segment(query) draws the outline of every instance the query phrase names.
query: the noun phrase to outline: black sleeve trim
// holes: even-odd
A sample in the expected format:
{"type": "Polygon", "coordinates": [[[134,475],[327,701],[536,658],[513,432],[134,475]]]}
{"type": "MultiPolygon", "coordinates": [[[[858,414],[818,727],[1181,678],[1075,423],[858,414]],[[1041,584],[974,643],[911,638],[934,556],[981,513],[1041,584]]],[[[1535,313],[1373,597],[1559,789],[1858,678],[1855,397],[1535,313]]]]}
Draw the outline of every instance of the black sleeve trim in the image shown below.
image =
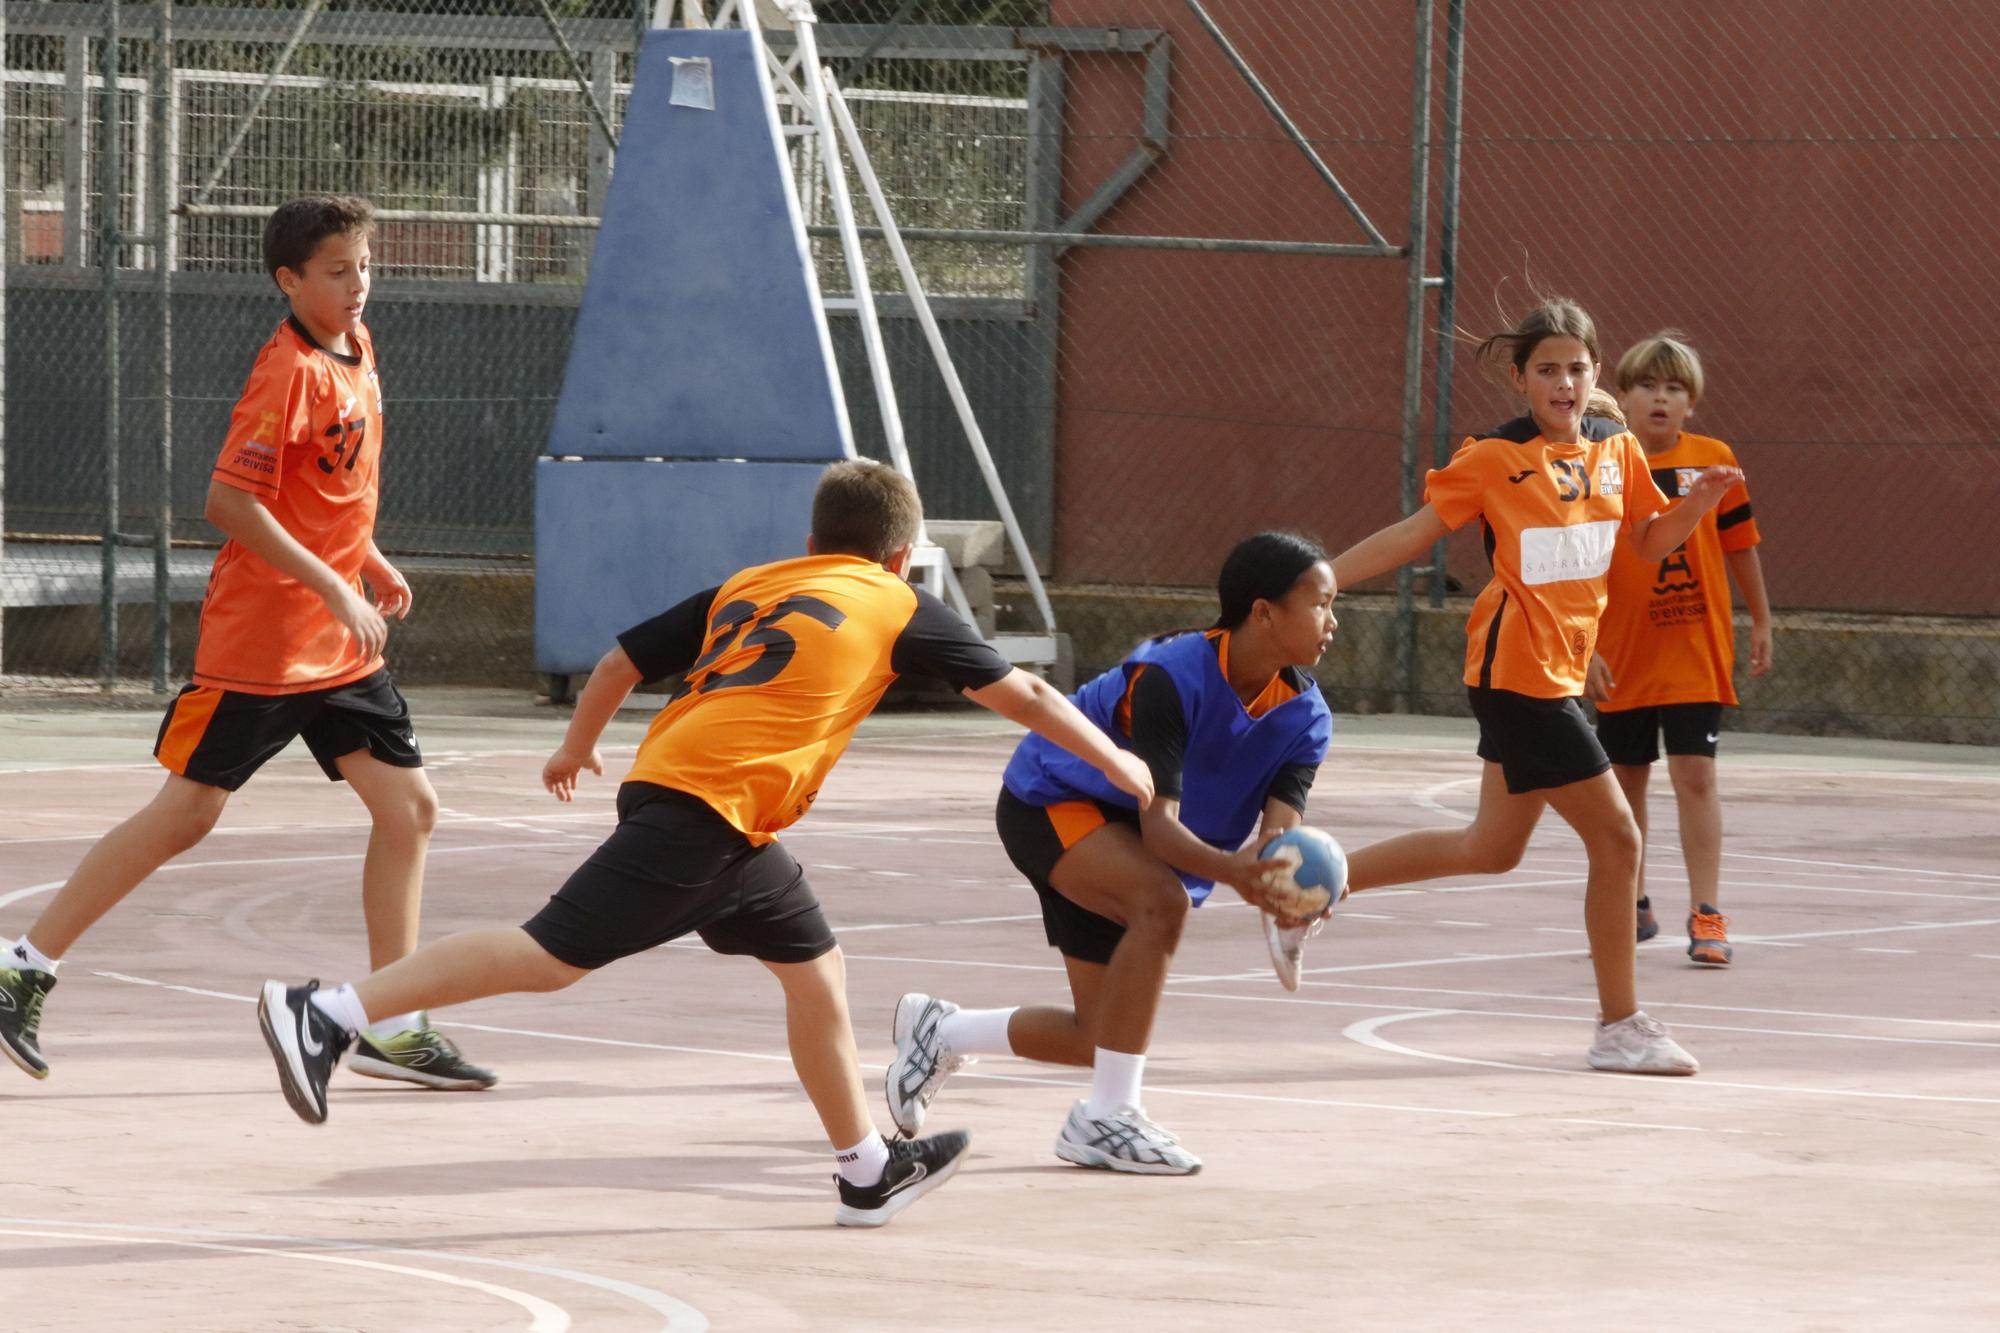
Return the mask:
{"type": "Polygon", "coordinates": [[[891,669],[900,674],[918,674],[935,678],[960,691],[983,688],[998,682],[1013,671],[1013,665],[998,654],[964,619],[929,592],[913,588],[917,604],[891,650],[891,669]]]}
{"type": "Polygon", "coordinates": [[[1305,812],[1308,795],[1319,770],[1316,765],[1300,763],[1288,763],[1281,768],[1268,789],[1266,799],[1280,800],[1301,814],[1305,812]]]}
{"type": "Polygon", "coordinates": [[[695,594],[666,611],[619,634],[617,640],[647,684],[682,676],[699,656],[707,637],[709,616],[720,590],[719,586],[695,594]]]}
{"type": "Polygon", "coordinates": [[[1717,526],[1719,530],[1725,530],[1751,520],[1753,516],[1751,505],[1746,502],[1718,515],[1717,526]]]}
{"type": "Polygon", "coordinates": [[[1142,669],[1130,691],[1130,739],[1132,752],[1147,764],[1154,782],[1156,796],[1177,801],[1182,794],[1182,771],[1187,740],[1187,723],[1180,695],[1170,674],[1163,668],[1142,669]]]}

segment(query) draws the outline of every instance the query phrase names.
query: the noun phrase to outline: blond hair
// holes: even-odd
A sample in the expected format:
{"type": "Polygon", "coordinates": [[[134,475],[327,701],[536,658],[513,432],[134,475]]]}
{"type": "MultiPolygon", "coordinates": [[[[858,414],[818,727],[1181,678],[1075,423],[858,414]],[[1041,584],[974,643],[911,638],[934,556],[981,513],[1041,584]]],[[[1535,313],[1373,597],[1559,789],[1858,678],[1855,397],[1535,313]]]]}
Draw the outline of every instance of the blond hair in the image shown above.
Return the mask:
{"type": "Polygon", "coordinates": [[[1629,424],[1617,400],[1611,393],[1600,387],[1593,387],[1586,401],[1585,414],[1608,418],[1614,421],[1621,427],[1629,424]]]}
{"type": "Polygon", "coordinates": [[[899,550],[914,543],[922,520],[921,502],[913,482],[893,468],[864,458],[833,463],[824,470],[816,488],[812,506],[811,531],[816,554],[851,554],[884,563],[899,550]]]}
{"type": "Polygon", "coordinates": [[[1704,376],[1699,356],[1678,330],[1663,330],[1632,346],[1620,358],[1615,372],[1618,391],[1623,394],[1644,378],[1679,382],[1687,387],[1691,403],[1700,399],[1704,388],[1704,376]]]}

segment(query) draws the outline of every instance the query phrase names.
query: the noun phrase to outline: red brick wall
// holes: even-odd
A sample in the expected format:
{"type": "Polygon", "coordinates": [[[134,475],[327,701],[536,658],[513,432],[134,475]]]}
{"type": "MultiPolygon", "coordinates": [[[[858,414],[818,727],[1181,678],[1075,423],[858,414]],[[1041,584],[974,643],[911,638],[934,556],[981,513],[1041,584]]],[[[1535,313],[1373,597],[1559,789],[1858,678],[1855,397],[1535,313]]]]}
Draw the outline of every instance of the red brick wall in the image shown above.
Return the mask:
{"type": "MultiPolygon", "coordinates": [[[[1578,297],[1598,318],[1607,356],[1662,325],[1686,329],[1707,358],[1711,385],[1693,426],[1736,443],[1751,476],[1774,598],[1783,606],[2000,614],[2000,577],[1982,561],[2000,488],[2000,408],[1989,386],[2000,327],[2000,241],[1988,217],[2000,187],[1992,146],[2000,129],[2000,15],[1960,9],[1952,43],[1919,14],[1893,24],[1857,0],[1752,0],[1730,6],[1651,0],[1553,10],[1512,0],[1482,0],[1470,8],[1458,324],[1482,334],[1526,305],[1529,285],[1578,297]]],[[[1259,526],[1299,526],[1339,546],[1396,517],[1405,270],[1400,262],[1074,250],[1065,261],[1057,470],[1057,562],[1067,579],[1203,584],[1232,540],[1259,526]]],[[[1061,0],[1058,23],[1164,27],[1174,33],[1174,142],[1165,160],[1099,224],[1106,231],[1352,241],[1357,228],[1271,123],[1179,0],[1061,0]]],[[[1213,0],[1211,10],[1393,243],[1407,237],[1411,6],[1377,0],[1326,10],[1245,0],[1213,0]]],[[[1138,119],[1138,61],[1094,57],[1071,64],[1066,191],[1072,208],[1129,147],[1138,119]]],[[[1460,357],[1454,435],[1514,414],[1509,396],[1460,357]]],[[[1476,549],[1460,543],[1452,567],[1468,583],[1484,576],[1476,549]]]]}

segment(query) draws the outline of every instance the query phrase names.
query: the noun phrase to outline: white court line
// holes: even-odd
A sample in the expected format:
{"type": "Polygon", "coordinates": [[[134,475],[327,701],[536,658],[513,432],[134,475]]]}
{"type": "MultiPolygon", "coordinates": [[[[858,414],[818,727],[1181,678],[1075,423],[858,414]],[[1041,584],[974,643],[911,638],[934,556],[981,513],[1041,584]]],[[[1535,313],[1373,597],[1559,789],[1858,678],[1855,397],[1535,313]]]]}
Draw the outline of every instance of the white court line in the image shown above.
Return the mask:
{"type": "MultiPolygon", "coordinates": [[[[1176,996],[1244,1003],[1375,1009],[1423,1015],[1462,1015],[1478,1017],[1527,1019],[1571,1023],[1595,1023],[1594,1015],[1553,1014],[1484,1009],[1449,1009],[1420,1005],[1381,1004],[1350,1000],[1177,991],[1176,996]]],[[[1772,1028],[1681,1021],[1675,1025],[1682,1029],[1827,1040],[2000,1049],[2000,1041],[1944,1038],[1903,1037],[1772,1028]]]]}
{"type": "MultiPolygon", "coordinates": [[[[1897,1017],[1884,1015],[1703,1004],[1652,999],[1642,1003],[1649,1012],[1654,1009],[1682,1009],[1723,1013],[1819,1018],[1847,1021],[1913,1024],[2000,1031],[2000,1022],[1897,1017]]],[[[1318,987],[1384,992],[1447,995],[1464,997],[1525,1000],[1558,1004],[1587,1005],[1595,1009],[1597,1002],[1594,998],[1423,986],[1406,986],[1343,982],[1307,982],[1318,987]]]]}
{"type": "MultiPolygon", "coordinates": [[[[213,869],[230,867],[356,861],[365,859],[365,852],[298,856],[228,859],[216,861],[170,862],[158,868],[154,874],[200,869],[213,869]]],[[[499,850],[565,850],[568,844],[546,841],[528,843],[511,843],[429,848],[427,857],[499,850]]],[[[0,908],[42,892],[61,887],[67,879],[50,881],[0,894],[0,908]]]]}
{"type": "MultiPolygon", "coordinates": [[[[1456,954],[1445,957],[1306,969],[1307,977],[1335,974],[1481,962],[1523,960],[1542,958],[1584,956],[1588,954],[1588,948],[1507,953],[1456,954]]],[[[1920,930],[1959,929],[2000,925],[2000,917],[1959,922],[1909,923],[1894,926],[1795,933],[1780,935],[1736,935],[1732,942],[1785,947],[1791,942],[1820,939],[1862,936],[1920,930]]],[[[1637,946],[1639,952],[1677,950],[1683,947],[1679,939],[1664,939],[1637,946]]]]}
{"type": "MultiPolygon", "coordinates": [[[[424,1268],[328,1254],[164,1237],[119,1235],[120,1244],[168,1246],[337,1265],[421,1279],[478,1291],[521,1307],[530,1314],[529,1333],[567,1333],[573,1322],[564,1308],[517,1289],[424,1268]]],[[[35,1238],[101,1242],[104,1234],[6,1227],[0,1229],[0,1234],[35,1238]]]]}
{"type": "Polygon", "coordinates": [[[707,1316],[697,1309],[656,1290],[619,1279],[542,1264],[377,1243],[220,1230],[31,1218],[0,1217],[0,1224],[57,1227],[94,1233],[81,1239],[98,1239],[108,1234],[130,1239],[134,1234],[199,1237],[208,1240],[255,1242],[262,1245],[288,1245],[328,1251],[378,1252],[557,1278],[617,1295],[668,1319],[657,1333],[706,1333],[710,1326],[707,1316]]]}
{"type": "MultiPolygon", "coordinates": [[[[1154,1084],[1147,1087],[1148,1093],[1247,1102],[1378,1110],[1487,1119],[1512,1119],[1708,1133],[1753,1133],[1699,1126],[1551,1117],[1533,1113],[1383,1103],[1180,1088],[1154,1084]]],[[[790,1055],[774,1054],[600,1037],[437,1019],[438,1026],[580,1044],[741,1059],[791,1065],[790,1055]]],[[[227,994],[113,972],[99,972],[92,974],[129,983],[240,1002],[254,1002],[256,997],[227,994]]],[[[1086,1089],[1088,1081],[961,1071],[959,1078],[1086,1089]]],[[[881,1071],[887,1067],[881,1063],[859,1062],[862,1070],[881,1071]]]]}
{"type": "MultiPolygon", "coordinates": [[[[1605,1072],[1480,1059],[1425,1051],[1403,1046],[1379,1035],[1379,1029],[1390,1024],[1417,1019],[1470,1014],[1483,1017],[1480,1011],[1432,1010],[1383,1016],[1356,1021],[1343,1029],[1342,1036],[1377,1050],[1430,1061],[1539,1073],[1606,1078],[1605,1072]]],[[[1768,1085],[1715,1079],[1698,1075],[1693,1078],[1625,1075],[1635,1086],[1662,1085],[1759,1091],[1802,1096],[1837,1097],[1978,1105],[2000,1105],[2000,1099],[1933,1094],[1901,1093],[1846,1089],[1827,1089],[1790,1085],[1768,1085]]]]}
{"type": "MultiPolygon", "coordinates": [[[[1525,1120],[1538,1123],[1574,1124],[1625,1129],[1643,1129],[1712,1134],[1784,1136],[1775,1132],[1663,1123],[1623,1121],[1593,1118],[1548,1116],[1532,1113],[1462,1108],[1445,1108],[1415,1105],[1168,1087],[1148,1084],[1146,1093],[1232,1101],[1402,1112],[1416,1114],[1496,1120],[1525,1120]]],[[[1087,1090],[1090,1084],[1083,1081],[960,1071],[954,1077],[1087,1090]]]]}
{"type": "Polygon", "coordinates": [[[1443,804],[1440,799],[1444,794],[1454,790],[1476,788],[1482,783],[1483,777],[1453,779],[1433,784],[1421,790],[1410,799],[1414,804],[1458,821],[1471,823],[1473,816],[1443,804]]]}
{"type": "Polygon", "coordinates": [[[1972,879],[2000,883],[2000,875],[1966,871],[1935,870],[1894,865],[1874,865],[1740,852],[1724,851],[1720,855],[1741,859],[1857,870],[1868,872],[1892,874],[1911,874],[1940,877],[1972,879]]]}
{"type": "Polygon", "coordinates": [[[842,925],[834,929],[836,938],[862,932],[932,927],[1018,922],[1042,919],[1042,913],[956,918],[936,921],[881,923],[858,925],[842,925]]]}
{"type": "Polygon", "coordinates": [[[237,1002],[256,1003],[259,997],[242,995],[148,979],[114,971],[96,970],[91,975],[128,983],[237,1002]]]}
{"type": "MultiPolygon", "coordinates": [[[[1951,893],[1915,890],[1898,890],[1875,888],[1856,888],[1824,884],[1777,882],[1757,879],[1744,881],[1727,881],[1732,894],[1753,893],[1769,889],[1791,890],[1812,893],[1883,897],[1913,898],[1992,903],[2000,900],[2000,893],[1951,893]]],[[[1774,899],[1773,905],[1783,904],[1783,899],[1774,899]]]]}
{"type": "MultiPolygon", "coordinates": [[[[561,811],[495,816],[456,815],[440,819],[438,828],[472,824],[485,825],[535,824],[557,822],[595,821],[609,825],[615,822],[615,811],[608,806],[601,810],[561,811]]],[[[369,820],[326,823],[301,823],[289,821],[271,825],[235,825],[213,828],[202,841],[220,837],[259,836],[293,836],[332,832],[366,832],[373,827],[369,820]]],[[[0,838],[0,845],[100,841],[115,825],[107,824],[102,832],[86,834],[0,838]]]]}

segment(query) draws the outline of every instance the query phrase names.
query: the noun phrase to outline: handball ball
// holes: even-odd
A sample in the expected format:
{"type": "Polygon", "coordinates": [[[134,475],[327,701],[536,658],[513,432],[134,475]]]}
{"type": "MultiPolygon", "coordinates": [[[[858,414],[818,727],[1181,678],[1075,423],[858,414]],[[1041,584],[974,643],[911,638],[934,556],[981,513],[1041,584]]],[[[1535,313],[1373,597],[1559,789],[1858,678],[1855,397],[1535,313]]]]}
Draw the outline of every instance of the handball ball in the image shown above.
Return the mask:
{"type": "Polygon", "coordinates": [[[1261,859],[1279,861],[1288,867],[1288,873],[1278,875],[1276,899],[1289,915],[1302,918],[1318,916],[1339,899],[1347,881],[1346,855],[1337,840],[1319,829],[1301,826],[1288,830],[1270,842],[1261,852],[1261,859]]]}

